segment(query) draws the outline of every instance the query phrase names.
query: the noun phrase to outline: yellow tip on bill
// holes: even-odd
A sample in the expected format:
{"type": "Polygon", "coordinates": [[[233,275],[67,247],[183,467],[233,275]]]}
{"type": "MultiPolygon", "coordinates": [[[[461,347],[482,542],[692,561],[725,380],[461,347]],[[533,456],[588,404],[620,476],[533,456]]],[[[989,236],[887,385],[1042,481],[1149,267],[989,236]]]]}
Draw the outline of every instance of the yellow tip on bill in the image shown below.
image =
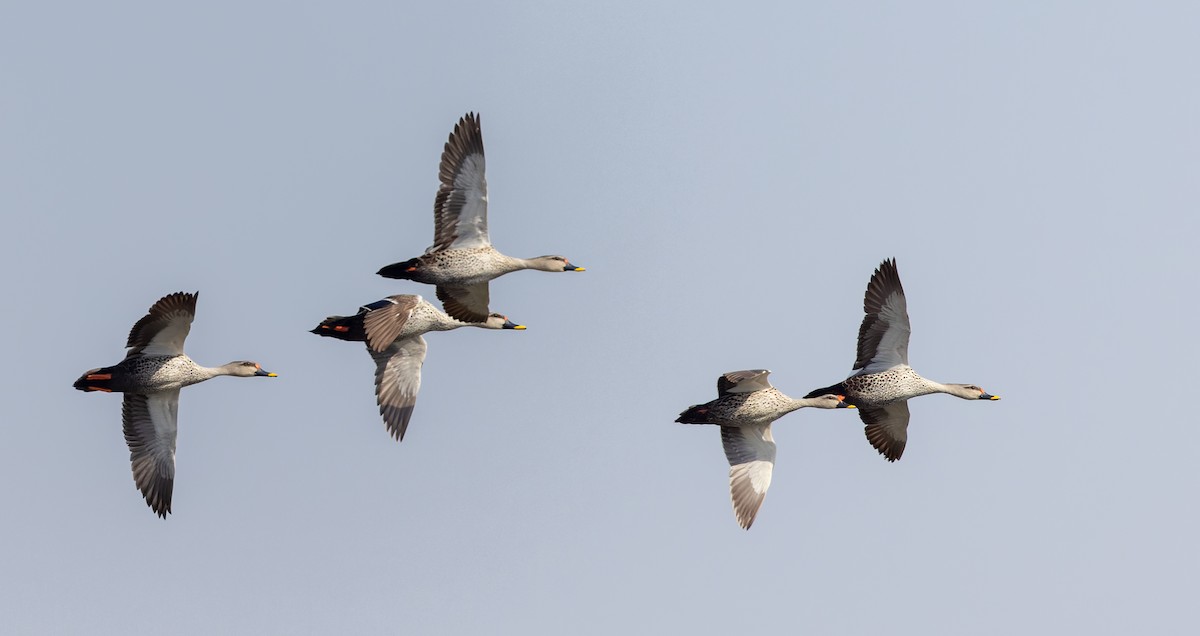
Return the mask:
{"type": "Polygon", "coordinates": [[[267,377],[278,377],[278,374],[274,373],[269,373],[268,372],[267,377]]]}
{"type": "Polygon", "coordinates": [[[575,267],[573,271],[580,272],[586,271],[586,268],[582,267],[575,267]]]}
{"type": "Polygon", "coordinates": [[[515,330],[525,330],[527,327],[523,325],[518,325],[512,328],[515,330]]]}

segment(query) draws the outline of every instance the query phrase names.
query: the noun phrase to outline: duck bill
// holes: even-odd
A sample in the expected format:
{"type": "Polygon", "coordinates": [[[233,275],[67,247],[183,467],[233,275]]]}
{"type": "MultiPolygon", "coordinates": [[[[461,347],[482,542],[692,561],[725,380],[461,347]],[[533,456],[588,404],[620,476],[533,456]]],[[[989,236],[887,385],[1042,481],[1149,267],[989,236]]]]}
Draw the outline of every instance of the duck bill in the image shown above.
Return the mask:
{"type": "Polygon", "coordinates": [[[260,368],[256,371],[255,376],[268,377],[277,377],[277,374],[275,373],[268,372],[260,368]]]}
{"type": "Polygon", "coordinates": [[[835,408],[847,408],[852,409],[856,408],[854,405],[850,404],[845,401],[845,396],[841,395],[838,395],[839,402],[835,408]]]}
{"type": "Polygon", "coordinates": [[[526,326],[517,324],[511,321],[506,319],[506,320],[502,327],[503,329],[524,330],[526,329],[526,326]]]}
{"type": "Polygon", "coordinates": [[[564,271],[582,272],[587,270],[585,269],[587,268],[571,264],[567,264],[564,268],[564,271]]]}
{"type": "Polygon", "coordinates": [[[982,393],[979,399],[984,400],[990,400],[994,401],[996,400],[1000,400],[1001,397],[985,393],[982,393]]]}

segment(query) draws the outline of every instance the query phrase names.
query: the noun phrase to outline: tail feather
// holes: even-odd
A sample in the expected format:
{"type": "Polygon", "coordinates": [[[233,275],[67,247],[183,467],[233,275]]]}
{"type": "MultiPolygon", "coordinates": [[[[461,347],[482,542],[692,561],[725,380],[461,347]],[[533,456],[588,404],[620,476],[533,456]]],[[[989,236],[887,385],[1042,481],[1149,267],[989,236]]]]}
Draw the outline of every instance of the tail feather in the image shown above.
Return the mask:
{"type": "Polygon", "coordinates": [[[406,261],[392,264],[384,267],[379,270],[377,274],[384,277],[394,279],[413,280],[414,276],[420,265],[419,258],[413,258],[406,261]]]}
{"type": "Polygon", "coordinates": [[[348,341],[366,342],[366,337],[363,318],[364,314],[361,313],[353,316],[329,316],[310,332],[322,336],[331,337],[348,341]]]}
{"type": "Polygon", "coordinates": [[[705,405],[693,405],[680,414],[676,421],[677,423],[700,424],[710,424],[708,417],[709,406],[705,405]]]}
{"type": "Polygon", "coordinates": [[[804,398],[807,399],[813,398],[828,394],[839,395],[846,395],[846,390],[843,382],[827,387],[814,390],[805,395],[804,398]]]}
{"type": "Polygon", "coordinates": [[[75,389],[87,392],[92,391],[97,391],[112,392],[112,375],[108,368],[97,368],[85,372],[73,385],[75,389]]]}

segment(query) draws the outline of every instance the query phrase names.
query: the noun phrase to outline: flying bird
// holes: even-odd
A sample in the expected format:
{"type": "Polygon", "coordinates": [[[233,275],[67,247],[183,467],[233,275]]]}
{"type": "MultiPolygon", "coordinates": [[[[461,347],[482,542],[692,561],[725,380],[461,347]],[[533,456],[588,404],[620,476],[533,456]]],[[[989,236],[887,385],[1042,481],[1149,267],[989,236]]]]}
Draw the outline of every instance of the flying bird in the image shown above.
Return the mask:
{"type": "Polygon", "coordinates": [[[440,186],[434,201],[434,242],[423,255],[383,267],[377,273],[387,278],[408,280],[436,285],[436,294],[448,315],[464,322],[485,322],[489,316],[489,281],[507,273],[525,269],[553,272],[582,272],[586,269],[573,264],[563,256],[549,255],[526,259],[508,256],[493,248],[488,235],[487,212],[488,201],[483,142],[479,116],[468,112],[456,125],[444,147],[439,170],[440,186]]]}
{"type": "Polygon", "coordinates": [[[131,329],[126,346],[129,350],[124,360],[114,366],[88,370],[73,384],[76,389],[87,392],[95,391],[124,393],[122,412],[124,434],[130,453],[134,481],[150,508],[162,519],[171,512],[176,450],[178,404],[180,389],[222,375],[241,377],[276,377],[276,373],[267,373],[254,361],[237,361],[213,368],[200,366],[184,353],[183,346],[194,318],[198,292],[191,294],[177,292],[160,298],[131,329]]]}
{"type": "Polygon", "coordinates": [[[859,330],[857,354],[852,373],[847,379],[837,384],[809,392],[808,397],[834,392],[846,396],[846,401],[857,407],[865,428],[866,437],[873,447],[890,462],[898,460],[905,449],[910,415],[908,404],[910,398],[933,393],[945,393],[969,400],[999,400],[999,396],[991,395],[974,384],[944,384],[921,377],[908,365],[908,346],[911,329],[906,307],[906,300],[894,258],[883,262],[875,271],[867,287],[864,300],[865,315],[859,330]]]}
{"type": "Polygon", "coordinates": [[[421,370],[428,349],[422,334],[432,331],[445,331],[467,326],[483,328],[525,330],[524,326],[516,324],[499,314],[490,314],[481,322],[462,322],[449,317],[418,295],[394,295],[361,307],[354,316],[329,316],[310,332],[318,335],[350,341],[364,342],[376,365],[375,381],[377,404],[389,432],[397,441],[402,441],[414,409],[421,381],[421,370]]]}
{"type": "Polygon", "coordinates": [[[730,486],[732,503],[738,523],[745,529],[750,528],[764,499],[772,477],[776,448],[771,432],[771,424],[781,417],[800,408],[811,407],[828,409],[848,407],[841,395],[830,394],[799,399],[791,398],[772,386],[767,379],[770,370],[729,371],[718,378],[718,399],[690,407],[675,420],[680,423],[719,425],[724,450],[730,466],[730,486]]]}

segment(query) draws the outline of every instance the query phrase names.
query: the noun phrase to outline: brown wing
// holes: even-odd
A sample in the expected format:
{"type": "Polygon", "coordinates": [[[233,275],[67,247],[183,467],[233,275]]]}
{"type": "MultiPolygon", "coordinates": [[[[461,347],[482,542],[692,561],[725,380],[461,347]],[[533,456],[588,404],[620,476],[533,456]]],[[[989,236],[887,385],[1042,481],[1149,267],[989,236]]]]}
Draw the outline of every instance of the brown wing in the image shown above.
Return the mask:
{"type": "Polygon", "coordinates": [[[191,294],[177,292],[163,297],[153,304],[146,315],[137,321],[129,333],[126,346],[131,348],[126,357],[142,354],[153,355],[179,355],[183,353],[184,342],[190,331],[190,326],[194,318],[198,292],[191,294]]]}
{"type": "Polygon", "coordinates": [[[865,435],[873,447],[891,463],[901,458],[906,445],[908,424],[910,420],[910,413],[906,400],[879,407],[859,408],[859,414],[865,426],[865,435]]]}
{"type": "Polygon", "coordinates": [[[413,412],[421,381],[421,369],[427,348],[426,343],[421,335],[394,342],[382,352],[370,352],[377,365],[375,380],[377,400],[381,415],[391,436],[397,440],[402,441],[413,412]]]}
{"type": "Polygon", "coordinates": [[[413,311],[422,300],[418,295],[396,295],[386,298],[391,304],[367,312],[363,319],[363,323],[368,349],[373,352],[381,352],[388,348],[399,336],[405,324],[411,316],[413,311]]]}

